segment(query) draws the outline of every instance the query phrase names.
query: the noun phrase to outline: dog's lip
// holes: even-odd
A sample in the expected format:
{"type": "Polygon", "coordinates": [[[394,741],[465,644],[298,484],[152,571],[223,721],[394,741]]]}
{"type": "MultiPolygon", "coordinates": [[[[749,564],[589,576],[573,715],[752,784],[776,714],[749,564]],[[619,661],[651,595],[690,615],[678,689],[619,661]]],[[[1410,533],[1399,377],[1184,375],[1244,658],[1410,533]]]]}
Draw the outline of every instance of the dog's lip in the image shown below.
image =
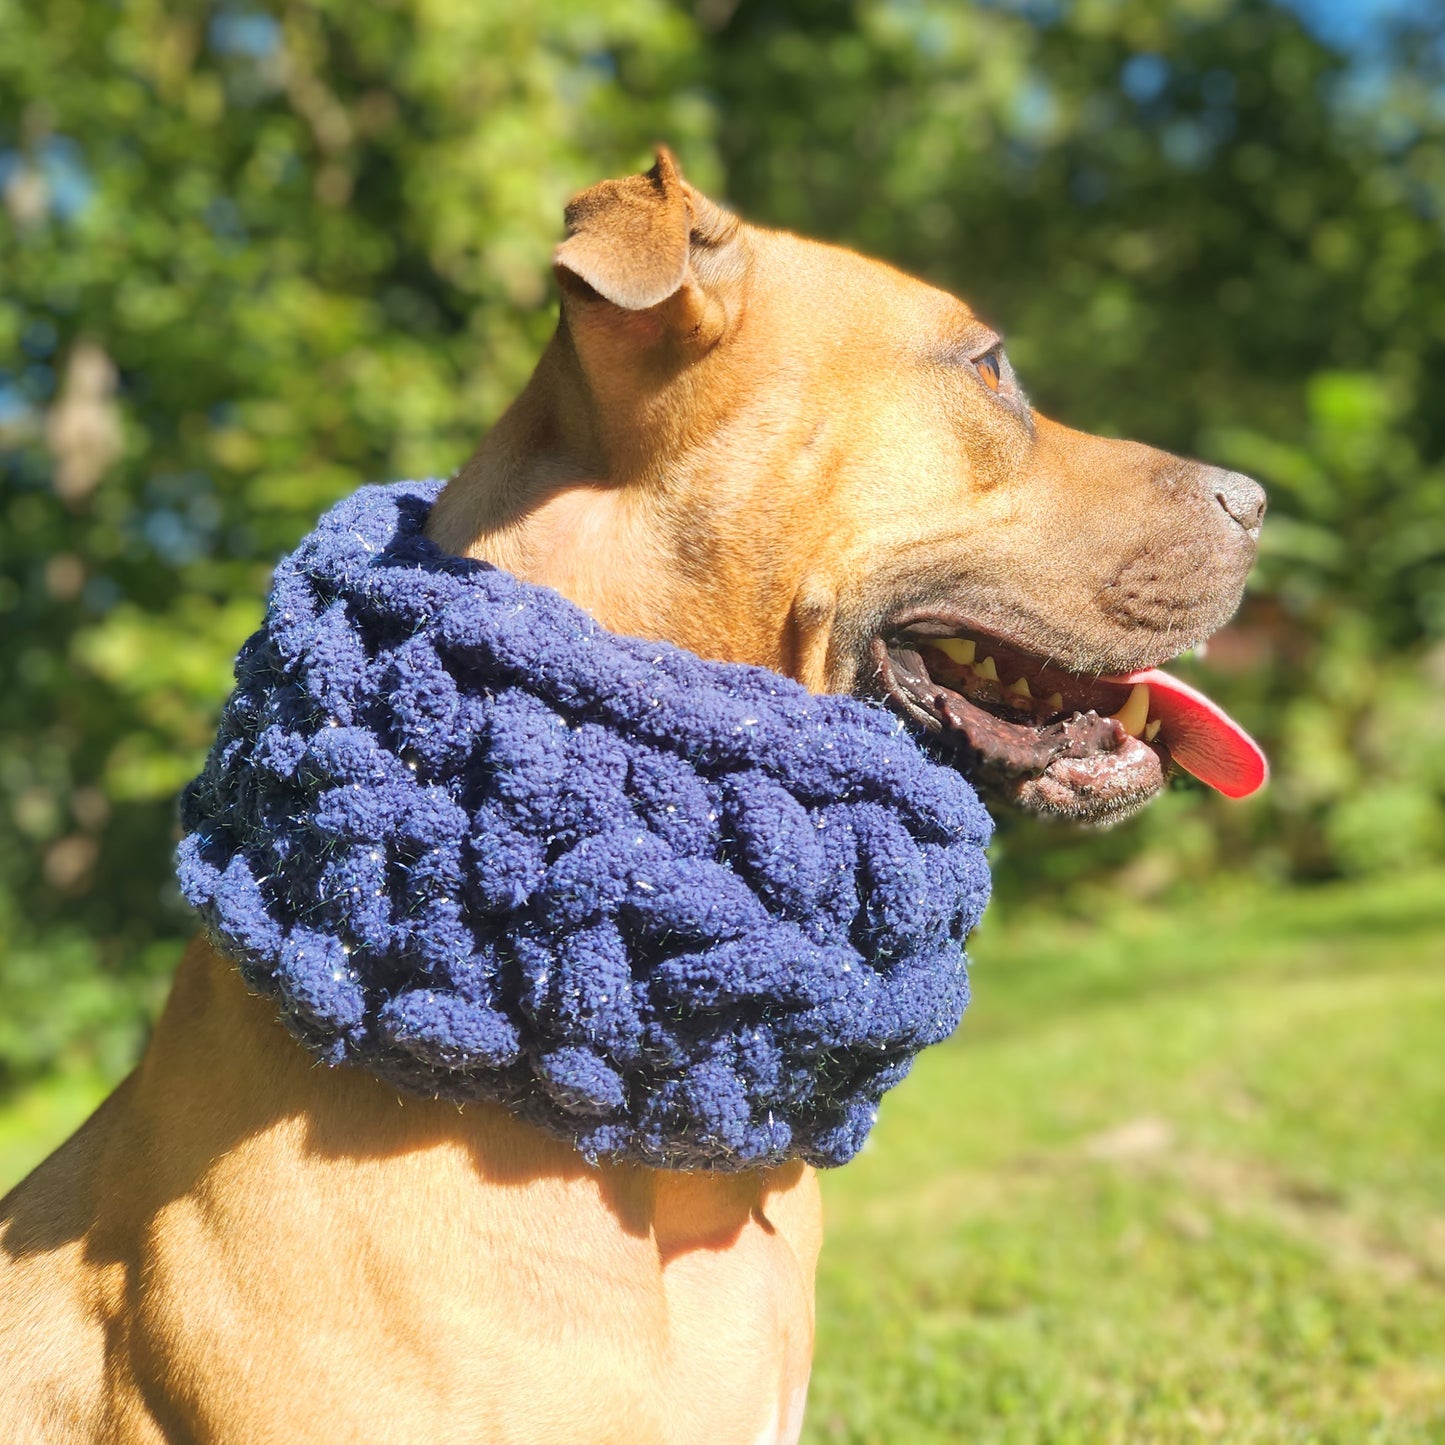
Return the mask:
{"type": "Polygon", "coordinates": [[[1243,797],[1261,787],[1269,774],[1264,754],[1250,736],[1208,697],[1153,666],[1106,666],[1084,672],[1042,657],[1012,640],[961,616],[938,610],[901,617],[873,643],[874,659],[885,693],[904,714],[953,745],[961,765],[998,793],[1001,784],[1027,807],[1033,778],[1052,800],[1044,809],[1086,819],[1137,806],[1164,785],[1171,759],[1228,797],[1243,797]],[[1069,807],[1058,806],[1065,792],[1072,794],[1069,807]]]}

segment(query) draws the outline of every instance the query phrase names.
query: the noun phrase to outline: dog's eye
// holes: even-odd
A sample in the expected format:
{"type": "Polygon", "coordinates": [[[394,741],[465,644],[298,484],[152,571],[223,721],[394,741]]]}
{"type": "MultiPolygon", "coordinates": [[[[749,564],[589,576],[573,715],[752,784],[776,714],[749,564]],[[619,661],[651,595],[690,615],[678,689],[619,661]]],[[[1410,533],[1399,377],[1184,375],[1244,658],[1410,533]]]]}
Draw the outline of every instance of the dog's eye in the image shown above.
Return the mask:
{"type": "Polygon", "coordinates": [[[992,351],[978,358],[975,363],[978,373],[989,389],[996,392],[999,390],[1001,373],[997,353],[992,351]]]}

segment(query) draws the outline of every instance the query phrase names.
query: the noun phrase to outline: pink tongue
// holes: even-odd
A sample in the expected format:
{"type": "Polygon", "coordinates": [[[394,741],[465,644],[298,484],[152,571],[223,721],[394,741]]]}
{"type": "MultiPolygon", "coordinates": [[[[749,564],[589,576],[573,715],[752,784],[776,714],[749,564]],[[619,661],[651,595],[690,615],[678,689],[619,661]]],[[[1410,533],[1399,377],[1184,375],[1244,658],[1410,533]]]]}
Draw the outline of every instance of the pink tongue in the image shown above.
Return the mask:
{"type": "Polygon", "coordinates": [[[1176,762],[1196,777],[1232,799],[1248,796],[1263,786],[1269,775],[1268,760],[1259,745],[1211,699],[1182,681],[1158,669],[1148,669],[1110,680],[1129,684],[1146,683],[1150,689],[1149,715],[1161,721],[1160,735],[1176,762]]]}

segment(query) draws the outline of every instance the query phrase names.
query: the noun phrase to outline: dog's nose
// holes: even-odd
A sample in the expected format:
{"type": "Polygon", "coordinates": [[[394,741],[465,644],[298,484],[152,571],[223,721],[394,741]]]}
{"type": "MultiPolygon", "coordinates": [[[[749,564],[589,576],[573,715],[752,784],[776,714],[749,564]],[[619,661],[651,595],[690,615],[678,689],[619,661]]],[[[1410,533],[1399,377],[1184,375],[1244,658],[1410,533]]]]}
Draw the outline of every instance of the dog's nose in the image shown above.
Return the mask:
{"type": "Polygon", "coordinates": [[[1251,478],[1239,472],[1216,470],[1212,478],[1214,495],[1223,509],[1240,527],[1253,536],[1259,532],[1268,501],[1263,488],[1251,478]]]}

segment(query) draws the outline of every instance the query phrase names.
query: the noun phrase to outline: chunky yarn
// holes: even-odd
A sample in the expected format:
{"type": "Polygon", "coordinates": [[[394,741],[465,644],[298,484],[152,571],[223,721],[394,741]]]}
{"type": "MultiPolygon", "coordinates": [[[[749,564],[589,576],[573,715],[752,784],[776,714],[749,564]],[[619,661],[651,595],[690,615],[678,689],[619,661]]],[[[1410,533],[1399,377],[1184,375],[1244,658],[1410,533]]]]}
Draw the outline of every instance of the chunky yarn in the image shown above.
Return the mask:
{"type": "Polygon", "coordinates": [[[966,780],[922,749],[885,708],[845,696],[817,696],[767,669],[707,661],[673,646],[613,635],[557,593],[435,548],[422,534],[439,482],[364,488],[333,508],[278,569],[264,625],[243,647],[211,757],[182,799],[181,888],[252,988],[275,999],[289,1028],[325,1062],[361,1065],[398,1088],[437,1097],[496,1100],[586,1155],[677,1168],[731,1169],[793,1159],[839,1165],[860,1149],[884,1091],[903,1077],[917,1051],[954,1031],[968,998],[964,942],[986,901],[988,818],[966,780]]]}

